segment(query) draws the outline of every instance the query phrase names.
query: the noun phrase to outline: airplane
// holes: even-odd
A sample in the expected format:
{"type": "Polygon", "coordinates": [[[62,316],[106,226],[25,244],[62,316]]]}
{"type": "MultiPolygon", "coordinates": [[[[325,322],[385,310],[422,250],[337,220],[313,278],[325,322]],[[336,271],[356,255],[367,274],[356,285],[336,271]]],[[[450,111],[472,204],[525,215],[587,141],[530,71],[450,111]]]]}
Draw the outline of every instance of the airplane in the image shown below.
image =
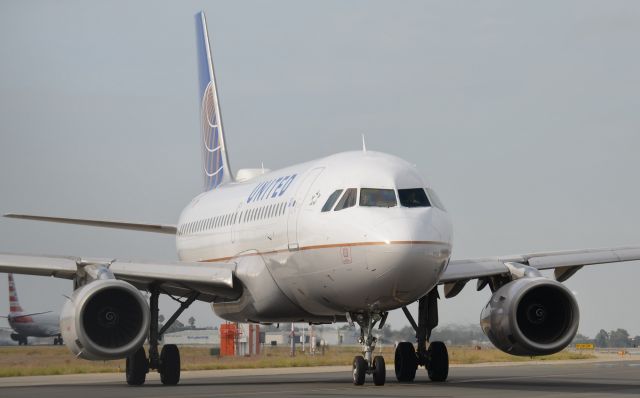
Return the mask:
{"type": "Polygon", "coordinates": [[[353,384],[363,385],[368,374],[376,385],[386,384],[385,357],[375,354],[374,328],[383,326],[390,310],[402,309],[416,333],[416,342],[399,342],[394,353],[394,373],[399,382],[413,382],[419,365],[425,368],[432,382],[446,381],[449,371],[448,351],[444,342],[430,341],[431,332],[438,324],[439,285],[448,299],[456,296],[470,280],[476,280],[477,291],[488,287],[493,295],[481,312],[481,326],[495,347],[512,355],[533,356],[559,352],[569,344],[578,331],[579,311],[575,296],[562,283],[586,265],[640,260],[640,247],[614,248],[532,253],[481,259],[451,259],[453,234],[450,215],[433,188],[410,162],[389,154],[367,150],[343,152],[273,171],[260,168],[231,171],[204,11],[196,15],[201,111],[201,130],[204,189],[182,211],[175,225],[6,213],[11,218],[160,233],[175,235],[179,262],[145,262],[70,256],[66,257],[0,253],[0,271],[73,279],[74,292],[65,304],[59,321],[66,344],[77,357],[93,360],[126,358],[126,382],[131,385],[143,384],[150,369],[159,372],[162,384],[175,386],[180,380],[180,354],[176,345],[159,346],[160,337],[185,309],[197,300],[210,303],[214,312],[224,320],[257,323],[303,322],[313,324],[344,322],[359,325],[362,354],[355,356],[352,365],[353,384]],[[169,295],[181,305],[162,328],[158,328],[159,294],[169,295]],[[417,300],[417,318],[406,307],[417,300]],[[554,270],[554,278],[543,277],[542,270],[554,270]],[[150,293],[148,303],[141,290],[150,293]],[[148,339],[148,352],[142,345],[148,339]]]}
{"type": "Polygon", "coordinates": [[[59,315],[51,311],[31,313],[25,313],[22,308],[19,302],[18,295],[13,276],[10,272],[8,275],[9,295],[10,310],[6,318],[13,332],[9,335],[13,341],[17,341],[19,345],[28,345],[28,337],[54,337],[53,342],[54,345],[63,345],[63,339],[60,331],[59,320],[59,315]]]}

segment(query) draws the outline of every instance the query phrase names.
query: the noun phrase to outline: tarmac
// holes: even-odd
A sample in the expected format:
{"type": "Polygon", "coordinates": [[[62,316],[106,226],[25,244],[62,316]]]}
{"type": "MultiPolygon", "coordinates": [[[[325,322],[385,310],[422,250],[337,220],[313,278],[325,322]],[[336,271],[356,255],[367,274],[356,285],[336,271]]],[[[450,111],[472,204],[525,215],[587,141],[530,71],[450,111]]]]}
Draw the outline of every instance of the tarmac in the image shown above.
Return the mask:
{"type": "Polygon", "coordinates": [[[131,387],[126,385],[123,374],[97,374],[0,378],[0,397],[15,397],[71,398],[80,397],[100,398],[129,397],[171,397],[175,398],[200,397],[344,397],[364,396],[397,397],[550,397],[613,397],[640,396],[640,359],[611,359],[603,360],[487,364],[451,366],[448,382],[442,383],[429,382],[425,369],[419,369],[414,383],[397,383],[392,366],[387,369],[387,384],[383,386],[374,386],[369,376],[364,386],[354,386],[351,381],[351,367],[334,367],[224,370],[212,371],[183,371],[180,385],[171,387],[161,385],[157,374],[149,374],[145,386],[131,387]]]}

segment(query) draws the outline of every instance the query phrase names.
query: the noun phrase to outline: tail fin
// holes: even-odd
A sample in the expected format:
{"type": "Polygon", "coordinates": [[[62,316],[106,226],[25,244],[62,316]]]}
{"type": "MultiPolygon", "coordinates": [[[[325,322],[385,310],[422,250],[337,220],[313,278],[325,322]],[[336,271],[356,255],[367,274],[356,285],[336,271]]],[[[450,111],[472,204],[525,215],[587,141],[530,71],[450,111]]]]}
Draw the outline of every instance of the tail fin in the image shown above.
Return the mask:
{"type": "Polygon", "coordinates": [[[13,274],[9,273],[8,275],[9,291],[10,313],[22,313],[23,311],[22,307],[20,306],[14,280],[13,278],[13,274]]]}
{"type": "Polygon", "coordinates": [[[196,14],[197,45],[201,107],[201,128],[203,143],[203,155],[204,191],[213,190],[222,183],[233,181],[226,150],[226,146],[214,71],[205,15],[202,11],[196,14]]]}

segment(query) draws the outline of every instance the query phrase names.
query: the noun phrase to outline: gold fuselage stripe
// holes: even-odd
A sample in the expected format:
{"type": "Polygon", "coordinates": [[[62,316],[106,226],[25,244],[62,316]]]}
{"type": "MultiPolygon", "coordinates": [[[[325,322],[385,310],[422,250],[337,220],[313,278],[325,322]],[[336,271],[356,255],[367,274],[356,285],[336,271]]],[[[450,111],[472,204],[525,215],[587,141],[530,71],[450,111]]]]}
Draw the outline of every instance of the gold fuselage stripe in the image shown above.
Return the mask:
{"type": "MultiPolygon", "coordinates": [[[[411,240],[405,241],[392,241],[386,242],[382,241],[370,242],[360,242],[342,243],[318,245],[305,246],[293,251],[301,251],[323,249],[343,247],[371,246],[386,245],[420,245],[439,244],[449,246],[451,245],[449,243],[440,241],[429,241],[419,240],[415,241],[411,240]]],[[[200,260],[200,262],[223,262],[228,261],[234,258],[257,255],[267,255],[285,252],[289,252],[289,249],[280,249],[271,251],[252,253],[242,254],[234,256],[217,258],[213,259],[200,260]]]]}

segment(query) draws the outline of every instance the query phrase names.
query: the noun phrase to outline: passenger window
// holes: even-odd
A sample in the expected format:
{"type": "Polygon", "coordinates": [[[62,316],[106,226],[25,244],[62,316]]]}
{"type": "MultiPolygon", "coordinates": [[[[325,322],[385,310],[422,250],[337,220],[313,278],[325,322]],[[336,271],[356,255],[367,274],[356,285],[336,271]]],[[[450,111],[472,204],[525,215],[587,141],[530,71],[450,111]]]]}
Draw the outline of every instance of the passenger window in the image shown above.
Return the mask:
{"type": "Polygon", "coordinates": [[[328,198],[321,210],[321,212],[329,212],[343,191],[342,189],[337,189],[339,190],[334,191],[328,198]]]}
{"type": "Polygon", "coordinates": [[[397,204],[397,202],[394,189],[383,189],[365,188],[360,189],[360,200],[359,202],[360,206],[369,207],[395,207],[397,204]]]}
{"type": "Polygon", "coordinates": [[[357,194],[357,188],[348,188],[341,198],[333,211],[338,211],[344,209],[355,206],[356,202],[357,194]]]}
{"type": "Polygon", "coordinates": [[[402,206],[411,208],[416,207],[430,207],[431,205],[427,196],[423,188],[415,188],[413,189],[399,189],[398,192],[399,199],[402,206]]]}
{"type": "Polygon", "coordinates": [[[430,199],[430,202],[436,207],[444,211],[446,211],[446,209],[438,196],[433,189],[427,188],[426,189],[427,193],[430,199]]]}

